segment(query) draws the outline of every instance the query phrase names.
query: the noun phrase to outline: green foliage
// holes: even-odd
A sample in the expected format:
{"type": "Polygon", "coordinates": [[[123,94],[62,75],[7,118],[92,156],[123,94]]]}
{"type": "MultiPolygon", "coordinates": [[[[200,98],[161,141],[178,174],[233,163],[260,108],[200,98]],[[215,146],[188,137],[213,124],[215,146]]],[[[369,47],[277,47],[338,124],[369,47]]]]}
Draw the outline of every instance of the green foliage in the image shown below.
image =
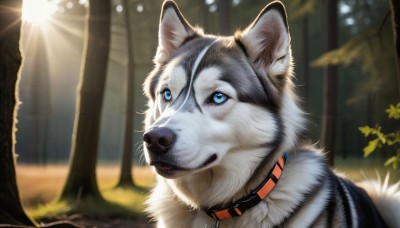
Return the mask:
{"type": "Polygon", "coordinates": [[[311,13],[315,11],[317,0],[285,0],[287,1],[283,1],[287,8],[288,12],[289,16],[290,15],[289,19],[292,20],[296,20],[299,18],[311,13]]]}
{"type": "MultiPolygon", "coordinates": [[[[359,128],[359,131],[366,137],[373,137],[373,139],[369,141],[368,145],[363,149],[364,157],[368,156],[372,153],[378,148],[380,148],[384,145],[389,146],[393,151],[394,155],[387,160],[384,165],[387,166],[392,165],[393,169],[397,169],[398,165],[400,162],[400,129],[396,130],[395,132],[385,133],[381,131],[381,126],[377,125],[374,127],[364,126],[359,128]]],[[[386,110],[387,115],[388,113],[388,118],[398,120],[400,120],[400,101],[396,106],[392,105],[386,110]]]]}
{"type": "Polygon", "coordinates": [[[389,2],[381,1],[375,1],[371,4],[365,4],[365,1],[349,1],[345,3],[350,6],[352,11],[342,17],[343,18],[339,28],[339,47],[333,50],[324,53],[312,62],[310,66],[317,67],[324,67],[332,65],[337,65],[350,68],[343,75],[350,76],[349,72],[365,77],[362,82],[358,83],[357,89],[352,92],[353,96],[346,102],[353,103],[365,98],[365,94],[383,94],[390,97],[394,90],[393,83],[395,72],[395,57],[393,37],[393,30],[388,12],[389,2]],[[354,19],[354,24],[351,25],[347,24],[345,19],[354,19]],[[370,20],[366,24],[366,14],[370,20]]]}
{"type": "Polygon", "coordinates": [[[363,72],[382,79],[382,71],[385,70],[383,66],[388,59],[393,57],[393,53],[391,50],[391,41],[390,43],[391,32],[390,28],[380,29],[382,28],[372,28],[356,35],[348,40],[340,47],[334,50],[325,53],[317,59],[312,62],[312,66],[317,67],[321,67],[329,65],[339,65],[348,66],[353,63],[359,63],[362,71],[363,72]]]}
{"type": "Polygon", "coordinates": [[[386,113],[388,113],[389,118],[392,118],[397,120],[400,119],[400,104],[399,102],[396,106],[392,105],[390,105],[390,106],[386,111],[386,113]]]}

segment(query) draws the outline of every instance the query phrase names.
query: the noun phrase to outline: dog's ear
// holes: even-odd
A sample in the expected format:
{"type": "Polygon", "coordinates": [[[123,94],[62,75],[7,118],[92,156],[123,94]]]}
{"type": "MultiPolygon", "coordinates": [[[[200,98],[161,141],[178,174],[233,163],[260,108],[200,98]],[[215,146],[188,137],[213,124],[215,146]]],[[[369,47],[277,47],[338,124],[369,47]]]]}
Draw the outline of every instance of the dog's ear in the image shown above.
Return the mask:
{"type": "Polygon", "coordinates": [[[178,47],[180,47],[185,40],[197,34],[196,33],[195,29],[188,23],[179,10],[178,6],[172,1],[165,1],[162,7],[162,9],[159,27],[159,43],[154,61],[154,62],[159,64],[165,62],[178,47]]]}
{"type": "Polygon", "coordinates": [[[273,86],[276,90],[281,91],[286,83],[288,77],[291,73],[291,64],[292,60],[290,46],[290,37],[285,8],[281,2],[276,1],[269,4],[263,9],[255,20],[244,31],[235,33],[235,39],[242,43],[249,58],[255,67],[262,75],[267,76],[265,79],[271,81],[273,86]]]}

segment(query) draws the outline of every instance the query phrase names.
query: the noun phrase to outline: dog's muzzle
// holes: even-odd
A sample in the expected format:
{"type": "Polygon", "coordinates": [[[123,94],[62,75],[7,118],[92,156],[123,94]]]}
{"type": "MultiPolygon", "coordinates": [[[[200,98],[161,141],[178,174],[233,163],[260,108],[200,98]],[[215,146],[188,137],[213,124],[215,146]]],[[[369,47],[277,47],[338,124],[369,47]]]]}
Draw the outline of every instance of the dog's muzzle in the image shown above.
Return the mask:
{"type": "Polygon", "coordinates": [[[191,167],[187,165],[184,161],[180,161],[179,157],[174,152],[174,146],[177,140],[177,136],[174,131],[168,128],[164,127],[154,127],[145,132],[143,136],[144,143],[146,148],[148,152],[148,161],[149,165],[153,166],[158,174],[164,177],[168,178],[172,178],[177,177],[177,173],[183,173],[201,169],[207,166],[217,160],[218,156],[215,154],[211,154],[204,162],[197,165],[191,167]]]}
{"type": "Polygon", "coordinates": [[[169,151],[169,150],[173,145],[174,144],[176,139],[176,135],[171,129],[164,127],[155,127],[157,128],[153,128],[143,134],[143,139],[147,148],[149,152],[156,154],[163,154],[169,151]]]}

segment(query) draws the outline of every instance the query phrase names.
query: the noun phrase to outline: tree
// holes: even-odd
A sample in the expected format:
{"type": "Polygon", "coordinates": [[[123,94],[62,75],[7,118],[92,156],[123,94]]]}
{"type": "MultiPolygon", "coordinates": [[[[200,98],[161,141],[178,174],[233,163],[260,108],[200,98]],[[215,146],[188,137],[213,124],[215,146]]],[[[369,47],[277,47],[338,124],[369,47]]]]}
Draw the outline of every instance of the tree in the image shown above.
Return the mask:
{"type": "MultiPolygon", "coordinates": [[[[386,121],[379,124],[383,126],[390,123],[374,110],[380,110],[389,103],[393,103],[394,99],[398,97],[400,85],[400,79],[395,77],[394,51],[393,33],[398,27],[389,26],[389,5],[390,1],[356,1],[340,2],[345,5],[341,9],[348,8],[340,16],[341,26],[340,35],[346,39],[341,46],[324,54],[312,63],[316,66],[340,65],[345,67],[350,66],[346,73],[342,73],[350,85],[353,82],[351,78],[356,76],[365,77],[358,82],[358,89],[350,91],[353,92],[339,91],[343,95],[352,93],[352,97],[346,101],[346,110],[361,111],[357,116],[347,116],[347,122],[341,125],[343,131],[350,132],[349,120],[352,125],[364,125],[366,121],[370,126],[375,121],[386,121]],[[369,20],[364,20],[367,13],[369,20]],[[360,101],[364,101],[365,107],[360,101]],[[367,110],[362,112],[361,109],[367,110]]],[[[342,140],[344,141],[343,145],[355,140],[357,145],[359,141],[357,136],[352,140],[345,136],[342,140]]]]}
{"type": "Polygon", "coordinates": [[[395,51],[396,59],[397,81],[399,95],[400,93],[400,37],[399,39],[400,33],[400,27],[399,29],[400,23],[400,4],[398,0],[390,0],[390,11],[392,16],[392,20],[393,34],[395,48],[396,52],[395,51]]]}
{"type": "Polygon", "coordinates": [[[135,185],[132,176],[132,163],[133,143],[133,139],[134,111],[133,113],[134,105],[134,87],[135,83],[134,76],[134,66],[133,43],[133,37],[130,20],[129,0],[123,0],[124,9],[124,22],[127,36],[126,41],[128,52],[127,59],[128,57],[128,67],[126,89],[126,103],[124,121],[123,126],[122,149],[120,177],[117,186],[120,187],[127,187],[135,185]]]}
{"type": "MultiPolygon", "coordinates": [[[[325,66],[324,72],[323,93],[323,108],[322,115],[321,138],[321,146],[328,152],[327,156],[328,162],[332,167],[334,163],[335,142],[336,134],[336,111],[337,101],[336,103],[337,95],[337,66],[325,66]]],[[[337,0],[327,0],[325,4],[325,26],[326,30],[325,37],[325,47],[327,51],[333,50],[338,47],[338,34],[337,15],[338,11],[337,0]]]]}
{"type": "MultiPolygon", "coordinates": [[[[388,75],[392,75],[391,67],[393,63],[389,63],[390,67],[389,68],[387,59],[393,57],[391,52],[394,48],[396,57],[396,68],[399,68],[399,57],[398,53],[400,52],[398,36],[399,30],[398,26],[399,22],[399,2],[390,0],[386,3],[379,1],[367,4],[363,3],[370,9],[362,9],[363,1],[358,1],[351,7],[355,7],[354,17],[360,21],[360,17],[365,18],[365,16],[362,12],[366,11],[369,13],[379,14],[382,12],[379,9],[383,7],[386,13],[378,25],[373,24],[372,28],[365,25],[370,23],[360,23],[355,26],[365,31],[360,32],[356,35],[351,36],[342,46],[334,50],[329,51],[314,61],[313,66],[340,65],[346,66],[352,63],[359,62],[361,70],[365,73],[369,74],[374,77],[366,87],[371,90],[369,87],[377,87],[376,85],[378,81],[388,81],[388,75]],[[385,26],[389,15],[392,15],[392,28],[388,29],[389,26],[385,26]],[[389,34],[393,37],[392,42],[389,42],[387,34],[389,34]],[[386,9],[390,7],[390,11],[386,9]],[[386,75],[383,79],[382,75],[386,75]]],[[[397,69],[397,93],[400,94],[400,71],[397,69]]],[[[385,86],[391,85],[394,83],[390,81],[385,86]]],[[[376,17],[376,15],[371,15],[371,18],[376,17]]]]}
{"type": "Polygon", "coordinates": [[[218,28],[219,32],[223,35],[227,35],[231,33],[230,28],[230,1],[228,0],[218,0],[218,28]]]}
{"type": "Polygon", "coordinates": [[[79,94],[77,100],[74,130],[72,138],[71,158],[69,172],[66,182],[61,194],[60,199],[73,200],[80,200],[81,198],[94,197],[102,200],[97,184],[96,177],[96,166],[100,127],[100,120],[105,86],[110,40],[110,22],[111,6],[110,1],[98,0],[91,0],[90,2],[86,33],[86,39],[83,57],[79,88],[79,94]]]}
{"type": "Polygon", "coordinates": [[[16,91],[18,80],[18,73],[22,59],[19,47],[21,20],[21,16],[22,0],[0,0],[0,92],[0,182],[0,224],[31,225],[35,225],[27,216],[24,211],[20,201],[16,180],[15,163],[15,153],[14,149],[15,139],[15,130],[17,99],[16,91]]]}

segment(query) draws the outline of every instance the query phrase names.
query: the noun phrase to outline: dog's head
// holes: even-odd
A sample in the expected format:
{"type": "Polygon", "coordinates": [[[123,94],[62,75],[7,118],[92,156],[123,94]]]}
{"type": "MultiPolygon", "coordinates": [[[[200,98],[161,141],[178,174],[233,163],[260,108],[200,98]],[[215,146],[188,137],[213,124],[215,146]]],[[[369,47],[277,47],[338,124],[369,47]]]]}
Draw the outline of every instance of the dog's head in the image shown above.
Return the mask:
{"type": "MultiPolygon", "coordinates": [[[[155,58],[155,68],[148,77],[144,85],[144,90],[149,100],[145,121],[144,146],[146,159],[149,164],[155,167],[157,173],[167,178],[174,178],[198,172],[221,165],[225,159],[236,154],[261,148],[268,153],[285,145],[284,137],[292,137],[298,129],[292,129],[290,133],[282,120],[290,109],[297,106],[291,100],[291,68],[292,62],[289,31],[284,6],[279,2],[274,2],[266,6],[254,21],[245,29],[230,37],[222,37],[203,34],[202,30],[191,26],[182,15],[174,1],[165,1],[162,10],[159,29],[159,44],[155,58]]],[[[299,117],[295,117],[290,121],[299,121],[299,117]]]]}

